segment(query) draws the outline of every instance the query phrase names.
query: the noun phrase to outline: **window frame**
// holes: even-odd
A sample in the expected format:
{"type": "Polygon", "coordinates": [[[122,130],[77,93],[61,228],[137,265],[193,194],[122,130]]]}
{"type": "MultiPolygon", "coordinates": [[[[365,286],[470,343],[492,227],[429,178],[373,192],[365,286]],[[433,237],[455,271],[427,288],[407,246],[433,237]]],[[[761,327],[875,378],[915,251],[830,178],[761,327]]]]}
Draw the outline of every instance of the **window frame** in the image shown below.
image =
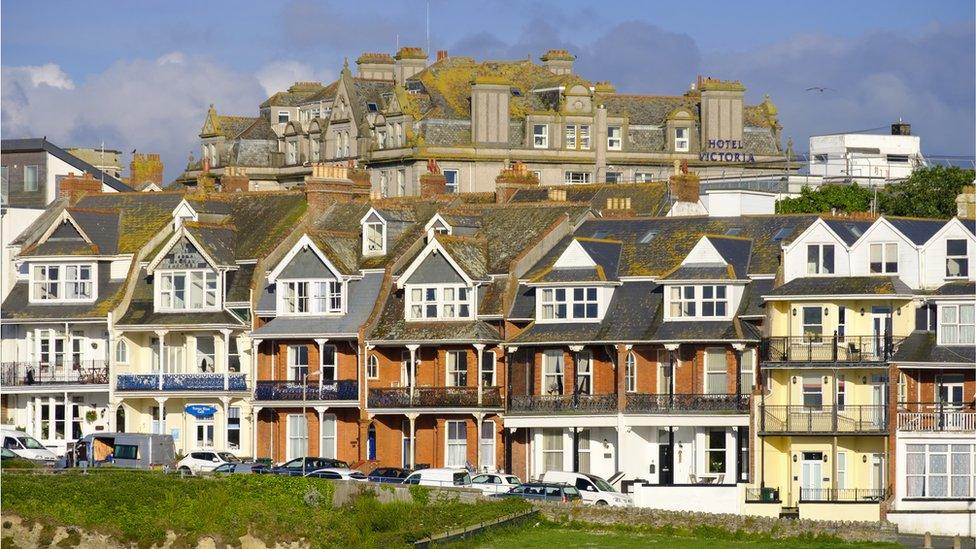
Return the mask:
{"type": "Polygon", "coordinates": [[[633,393],[637,392],[637,364],[636,355],[633,351],[629,351],[625,360],[625,392],[629,393],[633,393]]]}
{"type": "Polygon", "coordinates": [[[868,256],[869,269],[868,270],[870,274],[898,274],[899,267],[898,262],[898,242],[873,242],[869,243],[868,256]],[[874,254],[876,249],[879,250],[881,262],[877,263],[874,261],[874,254]],[[890,261],[890,254],[893,246],[894,262],[890,261]],[[874,269],[876,264],[878,265],[878,270],[874,269]],[[894,268],[890,270],[892,263],[894,268]]]}
{"type": "Polygon", "coordinates": [[[363,249],[362,251],[364,256],[370,256],[385,255],[386,251],[386,224],[380,221],[369,221],[363,223],[363,249]],[[377,233],[376,226],[380,228],[378,230],[379,240],[381,245],[378,250],[370,245],[370,231],[377,233]]]}
{"type": "Polygon", "coordinates": [[[800,307],[800,326],[803,339],[811,338],[808,340],[815,342],[819,342],[823,340],[824,334],[824,320],[823,307],[819,305],[814,306],[806,306],[800,307]],[[815,323],[807,321],[807,311],[816,311],[819,318],[819,322],[815,323]],[[813,332],[807,333],[807,327],[819,327],[819,333],[813,332]]]}
{"type": "Polygon", "coordinates": [[[806,275],[820,276],[836,274],[836,246],[832,243],[809,243],[806,247],[807,254],[806,261],[806,275]],[[815,263],[811,264],[811,253],[816,250],[814,259],[815,263]],[[830,269],[827,268],[827,260],[829,256],[830,262],[830,269]]]}
{"type": "Polygon", "coordinates": [[[623,127],[619,125],[608,125],[607,130],[607,150],[612,151],[622,151],[623,135],[623,127]],[[615,129],[618,134],[615,138],[613,134],[615,129]]]}
{"type": "Polygon", "coordinates": [[[378,359],[376,355],[371,353],[367,358],[366,365],[366,375],[367,379],[379,379],[379,363],[378,359]]]}
{"type": "Polygon", "coordinates": [[[673,143],[675,152],[690,152],[690,128],[682,126],[674,127],[674,138],[673,143]],[[678,135],[683,132],[684,136],[678,135]]]}
{"type": "Polygon", "coordinates": [[[23,170],[23,192],[37,192],[40,190],[39,173],[39,165],[24,165],[23,170]],[[28,177],[29,170],[34,174],[32,179],[28,177]],[[27,184],[31,182],[30,186],[27,184]]]}
{"type": "Polygon", "coordinates": [[[682,321],[704,319],[730,319],[734,314],[733,308],[732,285],[728,284],[674,284],[666,286],[665,293],[666,304],[665,314],[667,320],[682,321]],[[705,315],[706,305],[710,305],[712,313],[705,315]],[[706,289],[710,290],[711,296],[706,298],[706,289]],[[724,314],[718,314],[724,307],[724,314]]]}
{"type": "Polygon", "coordinates": [[[219,273],[207,268],[200,269],[159,269],[154,272],[154,303],[156,312],[192,312],[219,311],[222,306],[221,277],[219,273]],[[189,307],[193,293],[192,282],[195,274],[202,274],[201,307],[189,307]],[[183,307],[175,307],[175,298],[177,294],[176,281],[178,277],[183,277],[183,307]],[[213,304],[208,306],[207,301],[208,294],[213,296],[213,304]],[[167,289],[165,281],[168,277],[172,281],[167,289]],[[164,298],[169,295],[169,305],[164,304],[164,298]]]}
{"type": "Polygon", "coordinates": [[[564,172],[564,184],[570,185],[585,184],[589,184],[592,180],[592,172],[568,170],[564,172]]]}
{"type": "Polygon", "coordinates": [[[467,351],[461,350],[449,350],[445,352],[445,383],[447,387],[468,387],[468,370],[467,351]]]}
{"type": "Polygon", "coordinates": [[[549,124],[545,123],[539,124],[537,123],[533,123],[532,134],[533,143],[533,148],[538,149],[549,149],[549,124]],[[543,130],[541,133],[538,132],[539,128],[543,130]]]}
{"type": "Polygon", "coordinates": [[[568,321],[577,322],[600,322],[605,311],[603,303],[606,297],[600,286],[554,286],[538,288],[537,293],[539,297],[536,304],[536,321],[542,323],[551,323],[568,321]],[[578,316],[579,311],[583,314],[578,316]]]}
{"type": "Polygon", "coordinates": [[[543,395],[565,395],[565,355],[561,349],[548,349],[543,351],[542,360],[542,376],[540,389],[543,395]],[[547,384],[547,379],[552,379],[555,389],[550,389],[551,385],[547,384]]]}
{"type": "Polygon", "coordinates": [[[445,420],[445,452],[444,456],[445,462],[445,467],[455,467],[460,468],[465,466],[467,462],[467,420],[445,420]],[[451,452],[452,447],[456,448],[460,447],[464,447],[464,459],[462,463],[453,463],[451,460],[451,452]],[[463,433],[463,437],[455,436],[463,433]],[[455,432],[452,434],[452,427],[455,432]],[[455,435],[453,439],[451,435],[455,435]]]}
{"type": "Polygon", "coordinates": [[[309,316],[340,315],[344,313],[346,284],[343,280],[332,278],[315,278],[313,279],[280,279],[276,280],[278,301],[277,308],[278,314],[282,316],[309,316]],[[305,310],[296,310],[301,302],[300,299],[305,301],[305,310]],[[299,290],[304,287],[304,296],[299,290]],[[293,298],[295,304],[290,304],[293,298]]]}
{"type": "Polygon", "coordinates": [[[446,321],[467,320],[476,318],[474,298],[476,293],[474,288],[465,284],[406,284],[404,291],[406,300],[405,317],[406,321],[422,321],[427,320],[446,321]],[[418,301],[414,293],[419,291],[422,298],[418,301]],[[435,311],[433,317],[429,314],[431,310],[435,311]],[[433,299],[429,297],[433,290],[433,299]],[[463,292],[465,297],[460,297],[463,292]],[[448,299],[448,295],[454,296],[448,299]],[[453,313],[448,315],[449,310],[453,313]],[[419,315],[415,314],[419,310],[419,315]]]}
{"type": "Polygon", "coordinates": [[[115,344],[114,358],[116,364],[128,364],[129,352],[128,345],[124,338],[119,338],[115,344]]]}
{"type": "Polygon", "coordinates": [[[939,345],[952,346],[972,346],[976,337],[976,322],[972,323],[964,323],[962,319],[962,310],[966,308],[972,311],[970,317],[976,317],[976,306],[972,303],[953,303],[949,304],[939,304],[937,312],[937,321],[938,341],[939,345]],[[955,318],[950,321],[946,321],[944,315],[950,310],[954,311],[955,318]],[[963,328],[969,328],[969,333],[974,334],[967,339],[963,337],[963,328]],[[953,329],[955,333],[955,337],[948,339],[949,328],[953,329]]]}
{"type": "Polygon", "coordinates": [[[289,111],[285,110],[277,110],[277,123],[282,124],[287,124],[290,120],[290,115],[289,111]],[[284,120],[281,119],[284,114],[284,120]]]}
{"type": "Polygon", "coordinates": [[[574,354],[574,374],[575,392],[578,394],[592,395],[594,393],[593,382],[593,359],[592,352],[588,350],[583,350],[574,354]],[[581,383],[581,379],[586,381],[585,387],[581,383]]]}
{"type": "Polygon", "coordinates": [[[479,374],[481,378],[483,387],[493,387],[497,386],[497,354],[492,350],[485,350],[481,352],[481,370],[479,374]],[[485,373],[490,373],[490,378],[486,377],[485,373]],[[490,383],[486,383],[486,381],[490,381],[490,383]]]}
{"type": "Polygon", "coordinates": [[[725,428],[712,428],[707,431],[705,439],[705,467],[708,473],[713,474],[728,474],[729,465],[727,457],[728,441],[727,433],[725,428]],[[713,437],[721,440],[721,446],[713,446],[713,437]],[[721,466],[721,470],[712,467],[717,464],[721,466]],[[716,459],[716,454],[721,457],[716,459]],[[721,435],[717,437],[715,435],[721,435]]]}
{"type": "Polygon", "coordinates": [[[729,371],[728,364],[728,356],[727,349],[723,347],[707,347],[704,351],[704,358],[703,362],[704,380],[703,393],[711,395],[723,395],[728,394],[729,371]],[[724,381],[721,391],[713,391],[711,385],[714,378],[722,378],[724,381]],[[714,364],[716,359],[710,358],[717,353],[721,353],[721,359],[718,365],[714,364]]]}
{"type": "Polygon", "coordinates": [[[72,262],[68,263],[31,263],[29,270],[29,303],[86,303],[95,301],[97,297],[97,264],[93,262],[72,262]],[[67,297],[70,285],[80,285],[89,287],[88,296],[72,298],[67,297]],[[57,296],[44,298],[39,291],[43,286],[56,288],[57,296]],[[50,280],[50,272],[56,268],[58,278],[53,281],[50,280]],[[69,269],[74,269],[76,273],[76,278],[68,279],[69,269]],[[88,279],[80,278],[83,269],[87,269],[88,279]],[[37,277],[38,270],[45,273],[43,279],[37,277]]]}
{"type": "Polygon", "coordinates": [[[946,260],[945,277],[953,279],[960,278],[967,278],[969,275],[969,266],[968,253],[969,245],[967,239],[963,238],[950,238],[946,240],[946,260]],[[962,242],[965,250],[963,254],[954,253],[950,254],[950,244],[954,242],[962,242]],[[959,274],[950,274],[950,261],[956,261],[959,267],[959,274]]]}
{"type": "Polygon", "coordinates": [[[459,191],[458,186],[459,182],[460,172],[458,169],[445,169],[441,171],[446,181],[446,192],[450,194],[457,194],[459,191]],[[452,174],[454,177],[448,177],[448,174],[452,174]]]}

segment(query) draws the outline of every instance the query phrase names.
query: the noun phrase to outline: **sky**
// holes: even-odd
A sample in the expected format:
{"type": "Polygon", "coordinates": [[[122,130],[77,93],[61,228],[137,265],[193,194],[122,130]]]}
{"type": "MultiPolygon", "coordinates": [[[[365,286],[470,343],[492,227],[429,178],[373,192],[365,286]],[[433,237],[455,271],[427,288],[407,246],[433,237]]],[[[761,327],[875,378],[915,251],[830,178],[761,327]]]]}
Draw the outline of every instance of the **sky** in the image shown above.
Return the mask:
{"type": "Polygon", "coordinates": [[[806,151],[809,135],[881,128],[900,118],[911,123],[926,155],[973,156],[976,145],[976,17],[973,0],[928,2],[913,1],[723,2],[592,1],[419,0],[339,2],[331,0],[246,1],[102,0],[97,2],[6,0],[0,8],[0,133],[4,138],[45,136],[60,146],[122,149],[126,166],[132,150],[161,153],[169,181],[181,173],[190,154],[199,156],[199,131],[210,103],[222,114],[256,115],[259,102],[296,80],[331,80],[347,57],[351,64],[364,51],[394,52],[398,44],[428,47],[427,16],[429,5],[429,49],[486,59],[536,59],[549,48],[566,48],[577,56],[575,71],[591,81],[610,80],[620,93],[681,94],[700,75],[743,81],[749,103],[758,103],[766,93],[778,107],[784,138],[791,137],[798,152],[806,151]]]}

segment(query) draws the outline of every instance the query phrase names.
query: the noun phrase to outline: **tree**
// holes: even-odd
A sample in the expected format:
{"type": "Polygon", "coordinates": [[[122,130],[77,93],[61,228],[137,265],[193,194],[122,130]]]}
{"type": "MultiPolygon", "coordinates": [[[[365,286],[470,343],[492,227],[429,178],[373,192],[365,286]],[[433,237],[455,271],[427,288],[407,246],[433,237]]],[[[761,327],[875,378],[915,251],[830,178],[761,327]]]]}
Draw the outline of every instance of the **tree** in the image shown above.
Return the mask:
{"type": "Polygon", "coordinates": [[[891,184],[879,195],[880,211],[888,215],[937,218],[950,218],[956,215],[957,211],[955,200],[965,186],[973,185],[975,171],[956,167],[934,166],[916,170],[903,182],[891,184]]]}
{"type": "Polygon", "coordinates": [[[860,186],[855,183],[850,185],[844,184],[826,184],[814,190],[809,187],[804,186],[799,197],[783,199],[777,202],[776,207],[777,213],[827,213],[833,211],[848,213],[869,211],[872,198],[872,190],[860,186]]]}

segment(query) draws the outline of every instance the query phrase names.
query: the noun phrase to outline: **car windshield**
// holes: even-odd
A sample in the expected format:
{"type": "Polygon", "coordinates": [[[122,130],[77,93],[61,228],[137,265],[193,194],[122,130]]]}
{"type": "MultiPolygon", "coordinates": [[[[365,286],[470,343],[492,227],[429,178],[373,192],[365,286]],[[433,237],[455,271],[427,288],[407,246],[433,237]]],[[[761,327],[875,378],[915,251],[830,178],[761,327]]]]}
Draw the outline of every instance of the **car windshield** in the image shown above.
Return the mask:
{"type": "Polygon", "coordinates": [[[472,478],[472,483],[480,484],[483,483],[487,483],[490,481],[490,477],[487,475],[479,475],[472,478]]]}
{"type": "Polygon", "coordinates": [[[566,486],[565,488],[564,486],[564,491],[565,495],[572,497],[579,496],[579,492],[576,487],[570,486],[566,486]]]}
{"type": "Polygon", "coordinates": [[[507,476],[506,479],[510,484],[520,484],[520,480],[518,477],[512,476],[507,476]]]}
{"type": "Polygon", "coordinates": [[[226,452],[219,452],[218,455],[223,461],[230,463],[238,463],[241,461],[237,457],[230,453],[226,452]]]}
{"type": "Polygon", "coordinates": [[[46,448],[35,439],[28,436],[22,437],[17,437],[17,440],[27,449],[38,450],[42,450],[46,448]]]}
{"type": "Polygon", "coordinates": [[[586,475],[597,487],[600,491],[607,492],[616,492],[616,490],[607,482],[601,478],[596,476],[590,475],[586,475]]]}

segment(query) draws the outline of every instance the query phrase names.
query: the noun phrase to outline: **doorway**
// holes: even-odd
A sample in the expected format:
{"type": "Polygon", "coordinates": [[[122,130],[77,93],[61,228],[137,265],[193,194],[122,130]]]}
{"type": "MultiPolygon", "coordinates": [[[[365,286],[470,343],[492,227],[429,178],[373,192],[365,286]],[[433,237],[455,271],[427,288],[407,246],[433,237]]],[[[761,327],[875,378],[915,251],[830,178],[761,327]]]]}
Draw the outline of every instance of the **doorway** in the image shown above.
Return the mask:
{"type": "Polygon", "coordinates": [[[823,452],[803,452],[803,459],[801,467],[800,501],[822,501],[826,498],[822,488],[823,478],[823,452]]]}
{"type": "Polygon", "coordinates": [[[666,439],[663,441],[659,441],[659,451],[658,462],[660,467],[658,479],[660,485],[672,485],[674,481],[673,472],[673,449],[668,440],[666,439]]]}
{"type": "Polygon", "coordinates": [[[889,353],[888,344],[888,340],[891,333],[891,311],[890,307],[880,307],[876,306],[872,308],[872,333],[875,352],[874,354],[875,358],[880,358],[887,357],[889,353]]]}
{"type": "Polygon", "coordinates": [[[375,425],[371,424],[368,428],[367,435],[367,460],[372,461],[376,459],[376,430],[375,425]]]}

